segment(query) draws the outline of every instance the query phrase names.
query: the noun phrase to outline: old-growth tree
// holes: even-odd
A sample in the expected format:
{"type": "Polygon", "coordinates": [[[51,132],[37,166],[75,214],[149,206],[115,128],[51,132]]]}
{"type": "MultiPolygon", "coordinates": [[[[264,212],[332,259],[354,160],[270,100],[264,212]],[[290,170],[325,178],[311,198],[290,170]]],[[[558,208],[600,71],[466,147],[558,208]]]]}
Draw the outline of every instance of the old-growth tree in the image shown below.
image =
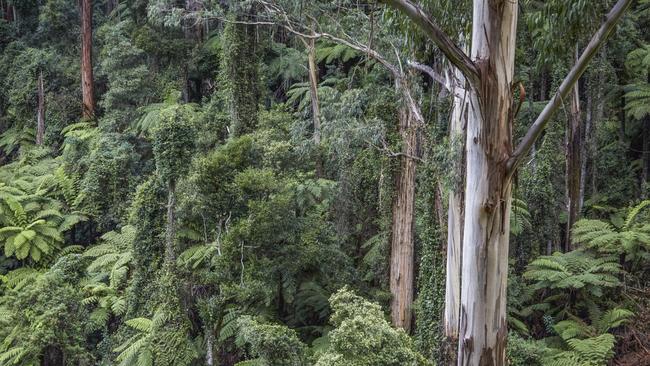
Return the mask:
{"type": "Polygon", "coordinates": [[[513,97],[514,75],[514,60],[518,11],[518,1],[492,0],[474,0],[473,5],[473,19],[470,56],[466,56],[419,6],[408,0],[385,0],[391,5],[399,9],[420,27],[436,44],[452,63],[462,71],[470,85],[466,152],[467,157],[464,232],[463,242],[462,279],[458,365],[506,365],[505,351],[507,334],[506,313],[506,290],[508,266],[509,227],[512,175],[553,114],[559,107],[584,71],[601,44],[605,41],[619,19],[630,4],[632,0],[620,0],[614,7],[554,96],[517,147],[513,149],[512,130],[515,109],[513,97]]]}

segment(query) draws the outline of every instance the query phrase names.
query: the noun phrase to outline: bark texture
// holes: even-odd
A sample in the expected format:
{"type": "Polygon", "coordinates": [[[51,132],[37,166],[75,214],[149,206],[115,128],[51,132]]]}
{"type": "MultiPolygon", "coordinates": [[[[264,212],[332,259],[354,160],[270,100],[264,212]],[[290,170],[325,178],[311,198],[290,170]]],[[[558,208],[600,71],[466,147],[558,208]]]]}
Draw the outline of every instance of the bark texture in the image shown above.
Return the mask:
{"type": "Polygon", "coordinates": [[[518,1],[506,0],[476,0],[473,10],[472,50],[471,55],[479,70],[481,79],[480,88],[471,91],[467,133],[467,164],[462,271],[460,330],[458,354],[458,365],[474,366],[493,365],[506,365],[507,324],[506,319],[506,294],[508,263],[509,221],[511,198],[511,184],[506,163],[512,152],[512,94],[511,87],[513,80],[518,1]]]}
{"type": "Polygon", "coordinates": [[[92,0],[81,0],[81,16],[82,22],[81,33],[82,37],[81,58],[82,90],[83,106],[82,117],[89,119],[94,118],[95,113],[94,90],[93,78],[92,59],[92,0]]]}
{"type": "MultiPolygon", "coordinates": [[[[463,195],[464,185],[465,158],[463,152],[461,160],[457,162],[456,171],[458,185],[449,191],[449,199],[447,232],[447,251],[445,297],[444,324],[445,333],[448,343],[455,344],[458,339],[459,329],[460,296],[461,284],[460,266],[462,255],[464,199],[463,195]]],[[[467,94],[464,88],[465,82],[464,78],[459,71],[455,71],[456,77],[451,90],[453,97],[453,102],[450,125],[450,133],[451,141],[463,140],[462,150],[465,151],[465,132],[467,105],[467,94]]],[[[455,353],[449,357],[455,359],[455,353]]]]}
{"type": "Polygon", "coordinates": [[[36,141],[36,145],[42,145],[44,140],[45,126],[45,106],[44,83],[43,74],[42,69],[39,73],[38,82],[38,97],[37,118],[36,141]]]}
{"type": "Polygon", "coordinates": [[[412,317],[411,309],[414,293],[414,222],[415,200],[416,169],[418,153],[418,135],[422,120],[417,105],[411,96],[407,80],[398,77],[395,82],[397,90],[402,94],[404,99],[399,110],[399,132],[401,136],[403,145],[400,160],[400,166],[396,182],[396,191],[393,203],[392,214],[391,253],[390,262],[390,288],[392,296],[391,305],[391,319],[393,325],[403,329],[407,332],[411,331],[412,317]]]}

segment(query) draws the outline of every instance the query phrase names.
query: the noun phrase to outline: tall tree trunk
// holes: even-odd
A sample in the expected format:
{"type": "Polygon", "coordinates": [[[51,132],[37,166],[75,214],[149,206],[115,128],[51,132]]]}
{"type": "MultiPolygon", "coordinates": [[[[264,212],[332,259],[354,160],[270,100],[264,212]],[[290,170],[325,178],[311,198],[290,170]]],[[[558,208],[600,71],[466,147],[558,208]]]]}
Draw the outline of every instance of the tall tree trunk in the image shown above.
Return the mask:
{"type": "Polygon", "coordinates": [[[518,11],[518,0],[475,0],[473,10],[472,47],[471,56],[479,70],[480,78],[480,89],[471,89],[469,118],[467,130],[467,165],[463,249],[459,348],[458,353],[458,366],[506,365],[506,346],[507,336],[506,303],[511,195],[511,183],[506,162],[512,153],[512,95],[511,86],[513,81],[515,46],[518,11]]]}
{"type": "Polygon", "coordinates": [[[93,78],[92,53],[92,0],[81,0],[81,16],[82,22],[81,31],[82,35],[81,58],[82,89],[83,105],[82,117],[88,119],[94,118],[95,114],[94,89],[93,78]]]}
{"type": "MultiPolygon", "coordinates": [[[[643,166],[641,169],[641,197],[645,200],[648,196],[648,191],[650,187],[648,187],[648,180],[650,177],[650,115],[647,115],[643,123],[643,144],[641,156],[641,163],[643,166]]],[[[650,73],[648,73],[648,83],[650,83],[650,73]]]]}
{"type": "MultiPolygon", "coordinates": [[[[566,149],[566,188],[567,210],[567,220],[565,242],[565,251],[571,251],[571,230],[579,215],[581,159],[580,153],[581,151],[581,111],[579,91],[579,83],[576,83],[571,94],[570,107],[570,116],[567,122],[566,137],[567,144],[566,149]]],[[[577,43],[576,43],[574,58],[576,64],[579,56],[577,43]]]]}
{"type": "MultiPolygon", "coordinates": [[[[460,264],[462,257],[461,253],[463,237],[463,220],[464,206],[463,201],[465,160],[464,155],[465,145],[465,130],[467,106],[467,95],[465,87],[465,78],[458,70],[454,69],[458,84],[454,83],[451,89],[453,98],[453,102],[450,125],[450,142],[462,141],[463,158],[456,162],[456,172],[458,185],[449,192],[449,199],[447,232],[447,248],[445,298],[444,323],[445,335],[448,344],[457,344],[459,329],[460,296],[461,286],[460,264]]],[[[455,362],[456,351],[449,353],[449,363],[455,362]]]]}
{"type": "Polygon", "coordinates": [[[214,365],[213,344],[214,340],[214,336],[211,330],[206,331],[206,366],[212,366],[214,365]]]}
{"type": "MultiPolygon", "coordinates": [[[[259,86],[258,62],[256,32],[256,25],[235,23],[228,22],[224,30],[225,37],[224,48],[224,70],[228,81],[229,101],[232,120],[231,129],[231,134],[236,137],[253,132],[257,125],[258,120],[259,86]]],[[[241,16],[233,19],[240,21],[250,21],[247,17],[241,16]]]]}
{"type": "MultiPolygon", "coordinates": [[[[586,102],[586,111],[585,120],[584,137],[583,142],[580,146],[580,153],[581,157],[580,164],[579,197],[578,207],[578,211],[581,212],[584,205],[585,192],[587,173],[587,169],[589,157],[589,148],[591,131],[593,123],[593,109],[594,99],[591,92],[589,90],[586,94],[587,101],[586,102]]],[[[599,95],[596,98],[596,104],[601,99],[599,95]]]]}
{"type": "Polygon", "coordinates": [[[42,145],[44,140],[45,126],[45,103],[44,86],[43,73],[41,69],[38,78],[38,98],[37,119],[36,142],[37,145],[42,145]]]}
{"type": "Polygon", "coordinates": [[[172,264],[176,261],[175,250],[176,224],[176,216],[175,212],[176,202],[176,185],[174,180],[170,179],[168,183],[168,193],[167,216],[166,238],[165,243],[165,258],[168,264],[172,264]]]}
{"type": "Polygon", "coordinates": [[[316,153],[316,173],[317,177],[323,177],[323,164],[320,152],[321,131],[320,112],[319,100],[317,91],[318,85],[318,70],[315,58],[315,38],[310,38],[307,42],[310,91],[310,96],[312,113],[313,127],[313,139],[317,150],[316,153]]]}
{"type": "Polygon", "coordinates": [[[411,331],[412,315],[411,310],[414,292],[414,223],[416,168],[418,153],[418,135],[422,120],[418,109],[411,97],[408,83],[405,78],[395,77],[396,90],[402,94],[404,100],[401,104],[399,111],[399,131],[403,145],[400,160],[400,165],[396,181],[396,191],[392,211],[391,254],[390,259],[390,288],[392,296],[391,305],[391,314],[392,324],[397,327],[402,328],[407,332],[411,331]]]}
{"type": "Polygon", "coordinates": [[[645,199],[648,198],[648,177],[650,169],[650,116],[646,116],[645,121],[643,121],[643,150],[641,162],[643,166],[641,170],[642,175],[641,180],[641,198],[645,199]]]}
{"type": "Polygon", "coordinates": [[[318,84],[318,72],[315,60],[315,47],[314,40],[313,38],[309,40],[308,55],[309,73],[310,91],[310,95],[312,111],[312,115],[314,132],[313,136],[315,144],[320,144],[321,134],[320,115],[319,100],[317,92],[318,84]]]}

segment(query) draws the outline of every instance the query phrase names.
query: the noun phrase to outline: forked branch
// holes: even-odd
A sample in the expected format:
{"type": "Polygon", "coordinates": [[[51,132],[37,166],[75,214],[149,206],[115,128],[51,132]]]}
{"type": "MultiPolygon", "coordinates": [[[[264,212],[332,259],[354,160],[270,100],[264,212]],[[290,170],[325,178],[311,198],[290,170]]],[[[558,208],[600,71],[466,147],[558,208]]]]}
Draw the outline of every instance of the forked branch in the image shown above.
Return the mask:
{"type": "Polygon", "coordinates": [[[475,65],[467,54],[453,42],[453,41],[420,7],[409,0],[381,0],[399,10],[417,24],[438,47],[448,60],[461,71],[473,86],[478,87],[480,80],[479,74],[475,65]]]}
{"type": "Polygon", "coordinates": [[[521,163],[534,144],[549,121],[587,68],[589,63],[597,52],[599,48],[603,45],[633,0],[619,0],[606,16],[604,21],[600,28],[594,35],[578,60],[566,77],[551,100],[545,107],[528,131],[513,153],[507,164],[508,172],[511,175],[521,163]]]}

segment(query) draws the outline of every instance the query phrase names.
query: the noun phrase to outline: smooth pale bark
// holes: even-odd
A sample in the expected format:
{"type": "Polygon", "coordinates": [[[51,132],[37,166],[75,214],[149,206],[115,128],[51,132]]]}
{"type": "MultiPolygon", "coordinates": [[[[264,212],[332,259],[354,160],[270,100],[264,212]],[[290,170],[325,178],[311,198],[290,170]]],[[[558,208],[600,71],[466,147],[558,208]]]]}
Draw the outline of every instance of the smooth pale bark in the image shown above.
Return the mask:
{"type": "Polygon", "coordinates": [[[82,40],[81,55],[82,92],[83,105],[82,116],[85,118],[90,119],[94,118],[95,112],[93,77],[92,60],[92,0],[81,0],[81,18],[82,22],[81,31],[82,40]]]}
{"type": "Polygon", "coordinates": [[[214,364],[213,346],[214,338],[212,331],[208,330],[206,333],[206,366],[213,366],[214,364]]]}
{"type": "Polygon", "coordinates": [[[167,222],[165,244],[165,258],[168,264],[174,264],[176,259],[175,250],[176,224],[176,215],[175,211],[176,205],[176,194],[175,190],[176,186],[175,182],[172,178],[168,183],[168,192],[167,215],[167,222]]]}
{"type": "MultiPolygon", "coordinates": [[[[447,226],[447,249],[444,322],[445,335],[449,343],[456,343],[458,339],[459,329],[460,296],[461,284],[460,268],[463,236],[463,216],[464,210],[463,206],[464,184],[460,184],[457,188],[453,186],[449,193],[448,221],[447,226]]],[[[461,72],[455,69],[456,80],[452,84],[452,90],[453,102],[450,125],[450,141],[455,142],[459,139],[463,141],[463,152],[465,148],[465,131],[468,97],[464,88],[465,80],[461,72]]],[[[463,157],[457,163],[456,170],[460,176],[464,175],[464,152],[463,157]]],[[[455,352],[451,358],[455,358],[455,352]]],[[[465,179],[461,178],[461,182],[465,179]]]]}
{"type": "Polygon", "coordinates": [[[458,365],[505,365],[506,328],[506,292],[511,194],[511,177],[529,152],[551,118],[561,105],[599,48],[606,40],[633,0],[619,0],[605,18],[603,23],[549,102],[530,128],[514,151],[512,147],[512,99],[511,84],[513,79],[518,0],[473,0],[472,59],[468,62],[459,50],[421,8],[409,0],[383,0],[402,12],[424,31],[456,67],[462,71],[471,85],[469,117],[467,131],[467,163],[465,213],[463,248],[459,350],[458,365]]]}
{"type": "Polygon", "coordinates": [[[467,163],[464,232],[461,278],[463,282],[461,288],[460,332],[458,354],[458,365],[476,366],[483,365],[506,365],[506,343],[507,339],[506,300],[509,236],[509,222],[511,199],[511,182],[508,174],[507,163],[512,151],[512,90],[518,8],[518,0],[478,0],[474,1],[471,57],[480,71],[481,79],[480,89],[473,88],[470,93],[469,119],[467,129],[467,163]]]}
{"type": "Polygon", "coordinates": [[[43,144],[45,129],[45,106],[44,83],[43,74],[42,69],[39,73],[38,82],[38,97],[37,118],[36,141],[36,145],[41,145],[43,144]]]}
{"type": "Polygon", "coordinates": [[[392,211],[391,255],[390,260],[390,288],[392,296],[391,303],[391,319],[394,326],[404,329],[407,333],[411,331],[412,319],[412,307],[414,292],[414,268],[415,264],[414,251],[414,222],[416,171],[418,153],[418,134],[423,122],[418,106],[412,98],[407,80],[402,77],[396,77],[395,83],[397,91],[402,95],[403,99],[399,109],[399,124],[398,128],[403,145],[400,157],[400,166],[396,182],[396,188],[392,211]]]}
{"type": "MultiPolygon", "coordinates": [[[[580,102],[579,84],[576,83],[571,93],[570,104],[570,112],[566,130],[566,189],[567,211],[567,220],[565,238],[565,252],[571,251],[571,230],[579,215],[580,190],[581,172],[581,165],[582,127],[582,114],[580,102]]],[[[579,56],[578,46],[576,44],[574,61],[577,63],[579,56]]]]}

